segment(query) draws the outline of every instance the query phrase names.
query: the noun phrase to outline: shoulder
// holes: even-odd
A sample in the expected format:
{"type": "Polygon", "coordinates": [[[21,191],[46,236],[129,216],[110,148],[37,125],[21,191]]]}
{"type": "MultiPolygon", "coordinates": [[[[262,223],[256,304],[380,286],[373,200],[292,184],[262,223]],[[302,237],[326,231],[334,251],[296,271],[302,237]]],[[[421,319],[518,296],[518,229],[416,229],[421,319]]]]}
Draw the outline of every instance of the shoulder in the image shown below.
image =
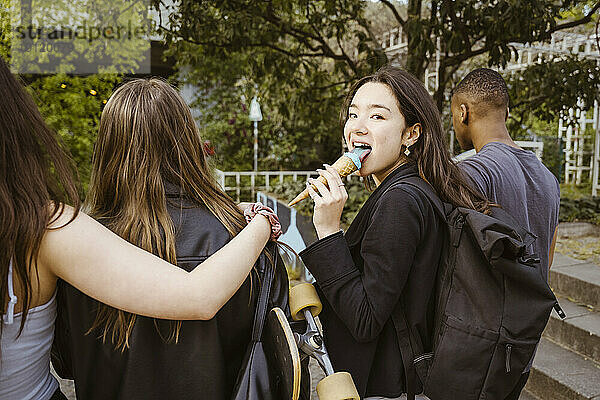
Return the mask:
{"type": "Polygon", "coordinates": [[[400,205],[410,205],[419,206],[422,202],[424,195],[421,191],[408,183],[399,182],[388,188],[383,194],[382,194],[377,203],[378,206],[393,205],[399,206],[400,205]]]}
{"type": "Polygon", "coordinates": [[[405,182],[399,182],[388,188],[384,194],[380,197],[375,205],[368,229],[372,234],[368,235],[372,242],[381,244],[382,241],[388,240],[395,242],[399,237],[418,242],[427,236],[429,232],[438,232],[436,228],[439,223],[439,217],[435,211],[433,205],[425,193],[417,187],[405,182]]]}
{"type": "Polygon", "coordinates": [[[46,213],[50,217],[47,229],[58,229],[65,226],[70,223],[74,220],[81,215],[83,219],[90,218],[82,212],[67,204],[63,203],[56,203],[52,202],[47,205],[46,213]]]}
{"type": "Polygon", "coordinates": [[[195,257],[200,256],[207,257],[211,255],[231,240],[231,235],[223,223],[204,205],[189,207],[185,203],[182,207],[175,204],[170,204],[168,210],[174,226],[175,230],[176,249],[178,260],[184,257],[195,257]]]}
{"type": "Polygon", "coordinates": [[[218,230],[226,229],[225,228],[219,219],[203,204],[197,204],[193,202],[184,200],[180,200],[180,202],[171,201],[167,203],[167,210],[175,226],[178,227],[197,231],[218,230]]]}
{"type": "Polygon", "coordinates": [[[469,157],[464,159],[458,163],[459,168],[470,176],[477,175],[481,175],[489,170],[488,168],[492,161],[497,158],[493,153],[492,148],[483,148],[480,152],[473,155],[469,157]]]}
{"type": "Polygon", "coordinates": [[[425,218],[428,218],[434,214],[433,210],[433,206],[425,193],[420,189],[406,182],[398,182],[386,190],[386,191],[379,199],[376,206],[376,212],[380,212],[406,215],[410,215],[419,219],[422,225],[425,218]]]}
{"type": "Polygon", "coordinates": [[[493,174],[491,170],[494,163],[494,157],[485,151],[488,149],[483,149],[481,152],[474,155],[461,161],[457,164],[463,175],[472,185],[476,189],[480,191],[480,192],[489,196],[488,191],[493,174]]]}

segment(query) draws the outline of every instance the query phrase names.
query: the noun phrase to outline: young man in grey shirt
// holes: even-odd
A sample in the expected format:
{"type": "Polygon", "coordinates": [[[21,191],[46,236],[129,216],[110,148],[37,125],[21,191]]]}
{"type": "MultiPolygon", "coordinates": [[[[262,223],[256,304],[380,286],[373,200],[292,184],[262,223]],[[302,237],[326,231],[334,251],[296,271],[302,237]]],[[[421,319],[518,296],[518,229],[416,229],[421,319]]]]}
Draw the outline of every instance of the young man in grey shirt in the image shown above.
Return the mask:
{"type": "MultiPolygon", "coordinates": [[[[557,230],[560,198],[559,183],[552,173],[538,160],[534,153],[521,148],[511,139],[506,126],[509,109],[509,97],[506,84],[501,75],[491,69],[481,68],[469,73],[455,88],[451,101],[453,127],[462,150],[476,149],[477,154],[460,162],[459,166],[472,181],[475,187],[493,202],[500,205],[527,229],[537,237],[533,244],[533,252],[537,253],[541,260],[542,270],[546,279],[552,262],[557,230]]],[[[530,363],[517,385],[505,400],[517,400],[529,376],[530,363]]]]}

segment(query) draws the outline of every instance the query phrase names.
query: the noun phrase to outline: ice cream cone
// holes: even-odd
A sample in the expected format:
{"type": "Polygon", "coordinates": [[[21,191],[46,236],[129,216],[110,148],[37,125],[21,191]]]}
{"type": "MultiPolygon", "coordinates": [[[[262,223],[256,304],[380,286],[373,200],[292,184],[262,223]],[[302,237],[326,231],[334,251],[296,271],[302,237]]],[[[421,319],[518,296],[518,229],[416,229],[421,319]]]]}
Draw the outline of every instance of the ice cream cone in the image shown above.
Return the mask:
{"type": "MultiPolygon", "coordinates": [[[[354,152],[346,153],[336,160],[332,166],[332,167],[338,171],[339,175],[343,178],[360,169],[362,158],[368,154],[364,149],[357,149],[352,150],[354,152]]],[[[295,197],[287,206],[292,206],[309,197],[308,187],[295,197]]],[[[328,187],[328,182],[324,177],[320,176],[316,179],[328,187]]],[[[317,188],[313,185],[310,186],[317,192],[317,188]]]]}

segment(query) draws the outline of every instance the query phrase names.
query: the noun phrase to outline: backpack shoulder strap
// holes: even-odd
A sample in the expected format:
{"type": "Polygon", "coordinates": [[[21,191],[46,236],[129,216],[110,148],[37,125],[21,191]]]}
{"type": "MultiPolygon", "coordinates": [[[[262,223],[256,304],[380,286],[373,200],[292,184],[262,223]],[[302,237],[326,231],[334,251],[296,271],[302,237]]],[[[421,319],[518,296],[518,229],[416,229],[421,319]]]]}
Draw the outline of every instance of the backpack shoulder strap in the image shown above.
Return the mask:
{"type": "Polygon", "coordinates": [[[404,369],[406,398],[408,400],[415,400],[416,392],[420,392],[419,387],[419,380],[414,362],[416,353],[413,344],[412,336],[403,307],[403,301],[401,301],[395,308],[392,314],[392,320],[396,333],[398,345],[400,352],[404,369]]]}
{"type": "MultiPolygon", "coordinates": [[[[422,383],[417,372],[415,361],[416,355],[423,352],[422,344],[420,344],[420,340],[414,336],[409,327],[408,321],[404,309],[404,302],[401,300],[392,313],[392,319],[396,332],[400,352],[404,369],[407,400],[414,400],[417,393],[422,390],[422,383]]],[[[442,202],[435,192],[432,186],[418,176],[414,176],[403,179],[391,186],[387,190],[405,184],[418,188],[429,200],[438,216],[444,221],[447,221],[447,217],[453,209],[452,205],[442,202]]]]}
{"type": "MultiPolygon", "coordinates": [[[[275,271],[276,265],[270,265],[265,254],[268,249],[266,249],[259,255],[259,260],[260,266],[259,275],[261,275],[261,283],[258,300],[257,300],[252,333],[252,339],[255,343],[261,339],[266,316],[268,309],[268,302],[275,271]]],[[[274,257],[274,262],[277,263],[277,257],[274,257]]]]}
{"type": "Polygon", "coordinates": [[[386,190],[389,190],[402,184],[407,184],[414,187],[418,189],[428,198],[432,205],[436,213],[445,221],[447,217],[454,208],[451,204],[442,202],[433,188],[430,184],[421,178],[417,176],[412,176],[403,179],[399,181],[391,186],[386,190]]]}

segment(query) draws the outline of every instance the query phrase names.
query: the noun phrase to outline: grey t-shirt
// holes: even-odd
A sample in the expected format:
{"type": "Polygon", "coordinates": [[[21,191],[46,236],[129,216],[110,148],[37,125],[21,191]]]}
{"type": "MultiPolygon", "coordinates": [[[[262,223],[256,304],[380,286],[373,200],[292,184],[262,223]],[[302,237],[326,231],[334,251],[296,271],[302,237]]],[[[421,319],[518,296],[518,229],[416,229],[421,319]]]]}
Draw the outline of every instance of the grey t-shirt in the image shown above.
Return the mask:
{"type": "Polygon", "coordinates": [[[542,271],[546,280],[548,279],[549,261],[550,248],[554,232],[558,224],[558,219],[560,199],[560,191],[559,184],[556,178],[539,160],[532,151],[512,147],[504,143],[492,142],[485,145],[477,154],[462,161],[458,165],[472,180],[476,188],[491,201],[500,205],[529,231],[537,237],[533,244],[533,250],[541,259],[542,271]]]}

